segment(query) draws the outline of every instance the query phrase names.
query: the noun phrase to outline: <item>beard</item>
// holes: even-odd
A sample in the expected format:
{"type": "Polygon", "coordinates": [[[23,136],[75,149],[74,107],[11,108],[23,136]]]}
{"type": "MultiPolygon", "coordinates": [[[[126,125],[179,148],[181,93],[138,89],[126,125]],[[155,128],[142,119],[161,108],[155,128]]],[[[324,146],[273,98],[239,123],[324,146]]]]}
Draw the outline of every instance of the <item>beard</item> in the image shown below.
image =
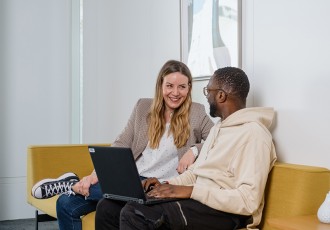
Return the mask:
{"type": "Polygon", "coordinates": [[[214,103],[210,103],[210,113],[209,111],[210,116],[215,118],[216,116],[216,107],[214,103]]]}

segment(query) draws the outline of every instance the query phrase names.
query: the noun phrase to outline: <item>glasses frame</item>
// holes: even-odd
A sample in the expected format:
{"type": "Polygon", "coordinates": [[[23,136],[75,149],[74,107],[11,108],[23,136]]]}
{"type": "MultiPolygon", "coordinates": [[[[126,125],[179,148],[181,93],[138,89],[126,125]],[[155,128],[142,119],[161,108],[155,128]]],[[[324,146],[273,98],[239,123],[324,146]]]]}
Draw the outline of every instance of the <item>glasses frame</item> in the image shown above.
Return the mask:
{"type": "Polygon", "coordinates": [[[222,90],[220,88],[212,89],[206,88],[208,87],[204,87],[203,90],[203,94],[206,96],[208,96],[211,91],[217,91],[222,90]]]}
{"type": "Polygon", "coordinates": [[[225,95],[227,98],[228,94],[225,90],[221,89],[223,88],[208,89],[207,87],[203,87],[203,94],[206,96],[208,96],[211,91],[222,91],[225,95]]]}

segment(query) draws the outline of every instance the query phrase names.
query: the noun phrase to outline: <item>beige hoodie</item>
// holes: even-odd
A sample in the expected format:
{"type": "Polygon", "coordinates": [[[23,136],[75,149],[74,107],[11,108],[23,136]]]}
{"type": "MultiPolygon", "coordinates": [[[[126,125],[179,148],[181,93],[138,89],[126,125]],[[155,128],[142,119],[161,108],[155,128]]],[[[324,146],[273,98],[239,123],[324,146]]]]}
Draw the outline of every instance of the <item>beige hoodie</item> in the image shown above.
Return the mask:
{"type": "Polygon", "coordinates": [[[255,229],[260,222],[264,205],[264,190],[266,185],[268,174],[272,168],[276,160],[276,152],[272,140],[272,136],[269,130],[275,115],[273,108],[260,108],[259,107],[242,109],[232,114],[224,120],[217,123],[211,130],[195,163],[189,167],[189,170],[177,177],[170,180],[169,184],[186,185],[194,185],[191,198],[200,202],[212,208],[230,213],[253,216],[253,223],[247,226],[250,229],[255,229]]]}

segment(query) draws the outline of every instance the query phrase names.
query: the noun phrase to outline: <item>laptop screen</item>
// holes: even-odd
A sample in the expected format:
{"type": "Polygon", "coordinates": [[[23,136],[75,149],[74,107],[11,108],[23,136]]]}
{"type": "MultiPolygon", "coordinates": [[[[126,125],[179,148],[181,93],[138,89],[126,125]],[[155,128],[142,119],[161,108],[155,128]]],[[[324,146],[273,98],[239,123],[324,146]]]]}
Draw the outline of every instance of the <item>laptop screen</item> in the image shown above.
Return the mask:
{"type": "Polygon", "coordinates": [[[101,189],[104,194],[111,194],[116,196],[131,197],[145,200],[145,196],[139,175],[132,152],[130,148],[118,147],[92,146],[88,146],[89,150],[100,185],[101,189]]]}

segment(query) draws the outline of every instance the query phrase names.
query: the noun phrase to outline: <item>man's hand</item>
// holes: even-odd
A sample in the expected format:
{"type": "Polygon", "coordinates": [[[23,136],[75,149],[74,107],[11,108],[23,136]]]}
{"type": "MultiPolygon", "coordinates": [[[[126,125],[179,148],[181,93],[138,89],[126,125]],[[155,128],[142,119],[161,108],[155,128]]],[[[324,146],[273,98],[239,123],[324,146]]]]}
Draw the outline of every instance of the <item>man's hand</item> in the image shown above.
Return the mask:
{"type": "Polygon", "coordinates": [[[180,160],[177,168],[177,172],[180,174],[186,171],[189,166],[194,163],[195,159],[195,157],[191,149],[189,149],[183,156],[180,160]]]}
{"type": "Polygon", "coordinates": [[[148,191],[148,195],[153,196],[159,198],[190,198],[193,188],[193,186],[184,186],[165,184],[159,184],[153,188],[149,193],[148,191]]]}
{"type": "Polygon", "coordinates": [[[160,185],[161,184],[158,180],[157,178],[148,178],[142,181],[142,187],[143,187],[145,192],[149,192],[151,190],[156,186],[160,185]]]}

